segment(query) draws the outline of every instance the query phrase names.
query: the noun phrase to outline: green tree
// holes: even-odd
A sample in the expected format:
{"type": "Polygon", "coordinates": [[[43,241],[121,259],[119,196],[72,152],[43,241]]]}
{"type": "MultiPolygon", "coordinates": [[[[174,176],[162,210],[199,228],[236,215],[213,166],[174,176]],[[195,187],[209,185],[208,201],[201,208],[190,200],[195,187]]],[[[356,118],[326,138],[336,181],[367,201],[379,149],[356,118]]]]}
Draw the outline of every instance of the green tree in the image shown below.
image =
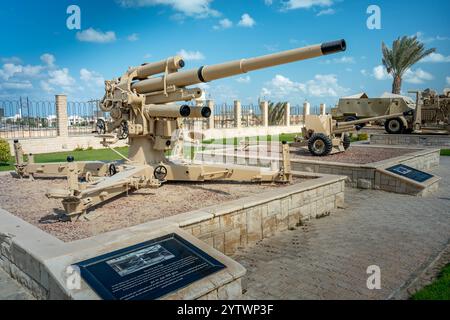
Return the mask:
{"type": "Polygon", "coordinates": [[[400,94],[402,85],[402,80],[405,73],[410,68],[416,63],[437,50],[435,48],[429,49],[425,49],[425,45],[418,40],[416,36],[411,37],[405,36],[400,38],[399,38],[393,42],[392,48],[387,47],[383,41],[382,46],[382,51],[383,57],[382,62],[388,73],[393,76],[392,93],[396,94],[400,94]]]}

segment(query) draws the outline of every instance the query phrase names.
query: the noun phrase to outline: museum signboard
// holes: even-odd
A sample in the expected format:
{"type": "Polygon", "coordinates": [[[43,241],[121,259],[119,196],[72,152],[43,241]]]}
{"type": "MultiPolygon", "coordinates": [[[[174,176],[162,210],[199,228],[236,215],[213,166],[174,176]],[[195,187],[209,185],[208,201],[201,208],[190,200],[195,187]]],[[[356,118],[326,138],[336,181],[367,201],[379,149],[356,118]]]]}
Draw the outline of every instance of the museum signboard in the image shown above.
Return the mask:
{"type": "Polygon", "coordinates": [[[74,264],[80,268],[81,276],[102,299],[109,300],[147,300],[156,299],[187,286],[192,283],[225,268],[224,265],[175,233],[168,235],[106,254],[74,264]]]}
{"type": "Polygon", "coordinates": [[[387,171],[412,180],[417,182],[422,183],[432,178],[434,176],[432,175],[427,173],[410,167],[406,165],[400,164],[386,169],[387,171]]]}

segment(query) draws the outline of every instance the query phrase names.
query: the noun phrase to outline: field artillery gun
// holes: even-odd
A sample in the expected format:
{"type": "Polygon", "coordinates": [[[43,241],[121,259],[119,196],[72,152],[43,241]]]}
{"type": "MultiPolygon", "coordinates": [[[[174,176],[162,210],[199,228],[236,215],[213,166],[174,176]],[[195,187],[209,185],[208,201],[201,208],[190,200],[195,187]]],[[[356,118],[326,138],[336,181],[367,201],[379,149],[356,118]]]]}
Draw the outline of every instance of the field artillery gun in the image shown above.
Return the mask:
{"type": "Polygon", "coordinates": [[[296,137],[294,142],[290,144],[293,147],[307,147],[310,153],[314,156],[321,157],[337,153],[344,152],[350,147],[351,141],[348,133],[360,130],[360,128],[368,123],[378,121],[388,121],[391,119],[395,119],[413,116],[413,112],[410,110],[404,112],[381,116],[350,121],[345,121],[339,122],[333,119],[331,115],[305,115],[304,123],[301,136],[296,137]]]}
{"type": "Polygon", "coordinates": [[[114,166],[114,172],[107,171],[106,175],[87,175],[75,161],[69,161],[66,166],[68,181],[68,188],[63,190],[49,190],[47,196],[51,198],[60,198],[68,218],[77,218],[86,214],[88,209],[119,195],[142,188],[156,188],[168,181],[188,181],[195,182],[212,180],[281,183],[291,182],[288,147],[283,147],[284,164],[278,171],[224,164],[197,164],[189,163],[182,158],[169,159],[166,155],[180,139],[179,131],[182,130],[182,118],[208,118],[212,111],[207,107],[192,107],[185,104],[176,104],[198,99],[204,94],[200,88],[187,88],[193,85],[233,76],[260,69],[345,51],[347,46],[344,40],[332,42],[300,48],[258,57],[202,67],[194,70],[180,71],[185,65],[181,57],[173,57],[162,61],[131,68],[119,78],[105,82],[105,95],[101,103],[101,110],[110,114],[111,121],[105,122],[100,121],[98,126],[100,135],[105,145],[110,145],[118,139],[128,139],[129,145],[128,157],[123,157],[123,161],[114,166]]]}

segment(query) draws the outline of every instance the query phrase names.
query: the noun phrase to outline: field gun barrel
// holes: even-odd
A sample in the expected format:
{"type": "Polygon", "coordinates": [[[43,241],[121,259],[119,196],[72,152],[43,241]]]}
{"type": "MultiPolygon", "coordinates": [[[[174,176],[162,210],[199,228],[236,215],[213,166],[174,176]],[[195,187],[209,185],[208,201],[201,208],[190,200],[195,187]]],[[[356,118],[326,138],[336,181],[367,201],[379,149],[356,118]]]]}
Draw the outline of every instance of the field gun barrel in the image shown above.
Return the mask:
{"type": "Polygon", "coordinates": [[[202,107],[191,107],[187,105],[181,105],[172,104],[168,105],[147,105],[143,107],[143,111],[144,115],[148,118],[156,118],[160,117],[167,118],[179,118],[177,117],[186,118],[209,118],[211,115],[211,110],[208,106],[202,107]]]}
{"type": "MultiPolygon", "coordinates": [[[[289,63],[341,52],[346,50],[346,44],[345,39],[331,42],[300,48],[280,52],[254,58],[244,59],[208,66],[203,66],[198,69],[169,73],[164,77],[155,77],[135,82],[131,85],[131,89],[140,94],[147,94],[164,90],[168,86],[184,87],[210,81],[233,76],[256,70],[289,63]]],[[[144,75],[149,72],[142,71],[139,75],[139,80],[144,75]]],[[[154,72],[157,68],[146,67],[154,72]]],[[[145,66],[140,67],[145,69],[145,66]]]]}

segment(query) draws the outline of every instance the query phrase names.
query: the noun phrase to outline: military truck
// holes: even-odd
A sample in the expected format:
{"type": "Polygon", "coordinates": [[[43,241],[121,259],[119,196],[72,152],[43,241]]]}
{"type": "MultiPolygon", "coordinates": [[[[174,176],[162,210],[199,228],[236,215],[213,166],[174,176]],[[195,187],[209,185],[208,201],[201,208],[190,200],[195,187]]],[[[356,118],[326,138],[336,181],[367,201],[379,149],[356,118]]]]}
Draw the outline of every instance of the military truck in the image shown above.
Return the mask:
{"type": "MultiPolygon", "coordinates": [[[[423,91],[408,91],[416,94],[416,101],[407,96],[385,93],[379,98],[370,98],[364,93],[342,98],[339,101],[337,106],[331,110],[331,114],[334,120],[341,121],[352,121],[401,113],[406,113],[412,110],[411,116],[401,116],[397,118],[389,118],[378,123],[384,125],[386,132],[390,134],[426,133],[430,134],[448,134],[450,130],[449,128],[450,100],[450,89],[444,90],[444,95],[439,95],[433,90],[428,89],[423,91]]],[[[362,125],[356,128],[361,129],[362,125]]]]}

